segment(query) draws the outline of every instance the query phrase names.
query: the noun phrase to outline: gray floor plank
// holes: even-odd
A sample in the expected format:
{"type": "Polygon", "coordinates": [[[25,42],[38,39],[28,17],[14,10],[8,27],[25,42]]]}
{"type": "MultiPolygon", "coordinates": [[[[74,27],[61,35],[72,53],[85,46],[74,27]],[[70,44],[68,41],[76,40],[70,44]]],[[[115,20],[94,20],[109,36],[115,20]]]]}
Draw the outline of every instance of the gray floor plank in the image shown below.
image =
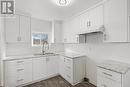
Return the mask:
{"type": "Polygon", "coordinates": [[[43,81],[42,81],[32,84],[31,84],[27,86],[23,86],[26,87],[96,87],[91,84],[83,82],[74,86],[71,85],[60,76],[57,76],[43,81]]]}

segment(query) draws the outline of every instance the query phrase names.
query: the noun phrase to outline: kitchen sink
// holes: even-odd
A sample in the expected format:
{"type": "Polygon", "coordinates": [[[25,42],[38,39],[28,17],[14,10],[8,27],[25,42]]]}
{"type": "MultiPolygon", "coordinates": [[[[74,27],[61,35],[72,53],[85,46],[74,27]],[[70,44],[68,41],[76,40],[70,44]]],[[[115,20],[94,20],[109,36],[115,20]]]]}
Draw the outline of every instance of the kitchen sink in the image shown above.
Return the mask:
{"type": "Polygon", "coordinates": [[[49,53],[41,54],[43,53],[38,53],[33,55],[38,56],[52,56],[57,54],[54,53],[49,53]]]}

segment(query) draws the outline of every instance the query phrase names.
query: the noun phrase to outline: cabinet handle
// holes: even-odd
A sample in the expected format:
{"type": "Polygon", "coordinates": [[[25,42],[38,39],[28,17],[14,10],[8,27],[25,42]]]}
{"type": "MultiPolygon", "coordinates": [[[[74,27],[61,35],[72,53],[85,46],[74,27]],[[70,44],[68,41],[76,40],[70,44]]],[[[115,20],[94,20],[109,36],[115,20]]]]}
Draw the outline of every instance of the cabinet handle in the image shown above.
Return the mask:
{"type": "Polygon", "coordinates": [[[87,27],[89,27],[89,22],[87,22],[87,27]]]}
{"type": "Polygon", "coordinates": [[[68,69],[71,69],[71,67],[67,66],[68,69]]]}
{"type": "Polygon", "coordinates": [[[21,80],[16,80],[19,82],[23,81],[25,79],[19,79],[21,80]]]}
{"type": "Polygon", "coordinates": [[[89,28],[91,26],[91,22],[89,20],[89,28]]]}
{"type": "Polygon", "coordinates": [[[17,41],[21,41],[21,37],[19,35],[17,38],[17,41]]]}
{"type": "Polygon", "coordinates": [[[112,77],[112,75],[104,72],[102,73],[108,76],[112,77]]]}
{"type": "Polygon", "coordinates": [[[23,63],[25,61],[17,61],[17,63],[23,63]]]}
{"type": "Polygon", "coordinates": [[[64,61],[65,63],[65,59],[64,57],[64,61]]]}
{"type": "Polygon", "coordinates": [[[21,71],[25,70],[23,69],[17,69],[18,72],[21,71]]]}
{"type": "Polygon", "coordinates": [[[67,76],[68,78],[72,78],[68,75],[67,76]]]}
{"type": "Polygon", "coordinates": [[[103,39],[106,40],[107,40],[107,35],[105,34],[103,34],[103,39]]]}
{"type": "Polygon", "coordinates": [[[79,37],[77,37],[77,43],[79,43],[79,37]]]}

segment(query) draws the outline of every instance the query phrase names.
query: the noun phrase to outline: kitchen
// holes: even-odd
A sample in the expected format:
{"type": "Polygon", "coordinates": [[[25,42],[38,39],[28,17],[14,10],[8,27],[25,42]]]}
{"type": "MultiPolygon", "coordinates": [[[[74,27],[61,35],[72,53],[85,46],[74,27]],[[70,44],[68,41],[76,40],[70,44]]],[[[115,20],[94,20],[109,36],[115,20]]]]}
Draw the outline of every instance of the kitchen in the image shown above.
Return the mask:
{"type": "MultiPolygon", "coordinates": [[[[15,0],[15,15],[8,17],[1,17],[0,22],[0,57],[1,61],[0,79],[0,85],[6,87],[26,86],[31,85],[37,87],[37,82],[44,81],[50,81],[47,79],[53,79],[53,77],[61,75],[57,78],[63,79],[70,84],[76,86],[81,85],[81,87],[89,87],[88,84],[93,87],[93,85],[99,87],[130,87],[130,85],[128,82],[130,78],[130,61],[130,53],[130,40],[129,21],[130,15],[129,8],[129,0],[79,0],[81,1],[73,0],[64,0],[69,2],[64,6],[55,0],[15,0]],[[84,79],[87,83],[81,83],[84,79]],[[44,40],[48,43],[44,45],[44,40]],[[70,70],[66,70],[67,67],[70,70]],[[87,86],[83,86],[83,84],[87,86]]],[[[51,86],[46,87],[55,87],[55,85],[51,86]]]]}

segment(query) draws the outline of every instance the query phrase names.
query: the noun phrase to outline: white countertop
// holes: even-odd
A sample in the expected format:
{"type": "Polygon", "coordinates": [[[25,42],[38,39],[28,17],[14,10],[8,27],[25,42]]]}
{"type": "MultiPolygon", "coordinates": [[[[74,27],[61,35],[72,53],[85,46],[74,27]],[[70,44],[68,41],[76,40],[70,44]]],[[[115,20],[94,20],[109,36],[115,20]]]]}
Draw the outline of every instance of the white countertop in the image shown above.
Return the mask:
{"type": "Polygon", "coordinates": [[[86,56],[81,54],[70,52],[63,52],[65,53],[60,53],[60,55],[74,59],[75,58],[84,57],[86,56]]]}
{"type": "MultiPolygon", "coordinates": [[[[26,59],[31,58],[44,57],[51,56],[49,55],[35,55],[31,54],[33,55],[20,55],[8,56],[1,60],[6,61],[13,60],[26,59]]],[[[60,55],[74,59],[75,58],[81,57],[85,56],[80,54],[68,52],[61,52],[59,53],[53,53],[56,55],[60,55]]]]}
{"type": "Polygon", "coordinates": [[[123,74],[124,74],[129,71],[127,70],[130,70],[130,64],[128,64],[116,61],[110,60],[106,60],[108,61],[104,61],[104,62],[97,65],[98,67],[110,70],[116,72],[123,74]]]}
{"type": "Polygon", "coordinates": [[[20,55],[8,56],[1,60],[3,60],[3,61],[16,60],[22,59],[35,58],[43,57],[52,56],[56,56],[58,54],[50,55],[35,55],[31,54],[33,55],[20,55]]]}

